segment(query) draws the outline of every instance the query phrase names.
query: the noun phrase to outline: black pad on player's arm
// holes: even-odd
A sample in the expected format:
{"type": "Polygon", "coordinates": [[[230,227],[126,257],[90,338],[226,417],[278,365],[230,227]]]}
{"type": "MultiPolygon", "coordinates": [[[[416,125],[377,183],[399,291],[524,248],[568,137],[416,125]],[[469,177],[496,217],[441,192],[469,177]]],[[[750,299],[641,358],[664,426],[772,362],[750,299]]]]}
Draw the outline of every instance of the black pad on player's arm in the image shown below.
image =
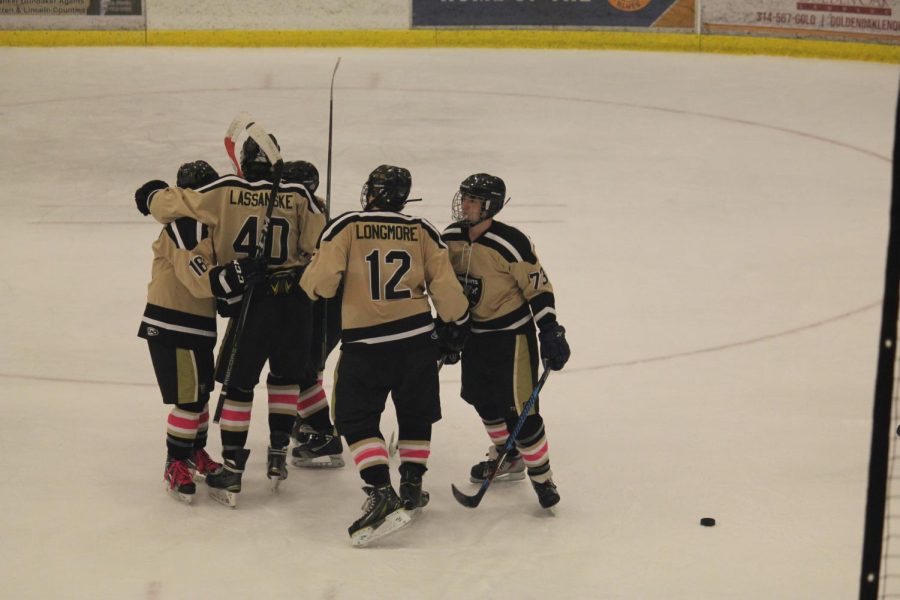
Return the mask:
{"type": "Polygon", "coordinates": [[[539,335],[540,345],[540,352],[541,358],[547,362],[547,366],[552,370],[561,370],[569,359],[571,354],[569,346],[565,338],[565,328],[554,322],[541,330],[539,335]]]}
{"type": "Polygon", "coordinates": [[[165,181],[159,180],[151,180],[141,186],[135,193],[135,201],[138,211],[145,216],[150,214],[148,200],[149,196],[155,191],[169,187],[165,181]]]}
{"type": "Polygon", "coordinates": [[[221,298],[229,298],[243,293],[245,289],[264,281],[266,272],[266,264],[264,260],[246,257],[238,260],[234,260],[223,266],[214,267],[210,272],[210,282],[212,290],[215,296],[221,298]]]}

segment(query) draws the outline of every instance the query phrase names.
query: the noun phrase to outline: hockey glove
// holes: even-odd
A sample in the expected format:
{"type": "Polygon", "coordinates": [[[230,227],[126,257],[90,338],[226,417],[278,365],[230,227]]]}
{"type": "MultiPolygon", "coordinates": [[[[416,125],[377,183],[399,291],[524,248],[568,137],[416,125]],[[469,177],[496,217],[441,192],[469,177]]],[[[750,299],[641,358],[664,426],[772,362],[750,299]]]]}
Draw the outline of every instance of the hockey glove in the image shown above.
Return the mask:
{"type": "Polygon", "coordinates": [[[448,365],[456,364],[460,360],[462,351],[470,329],[470,322],[467,315],[465,319],[461,324],[458,322],[445,323],[439,320],[435,321],[435,329],[431,337],[437,342],[442,362],[448,365]]]}
{"type": "Polygon", "coordinates": [[[141,186],[135,193],[135,201],[138,211],[145,216],[150,214],[148,200],[150,195],[155,191],[169,187],[169,186],[165,181],[157,180],[151,180],[141,186]]]}
{"type": "Polygon", "coordinates": [[[542,329],[539,335],[540,345],[540,355],[542,359],[547,361],[547,366],[552,370],[561,370],[569,359],[571,354],[569,346],[565,338],[565,328],[554,322],[542,329]]]}
{"type": "Polygon", "coordinates": [[[266,264],[264,260],[246,257],[241,259],[232,261],[225,265],[212,268],[209,275],[211,287],[215,296],[219,298],[232,298],[242,294],[248,288],[265,280],[266,264]]]}

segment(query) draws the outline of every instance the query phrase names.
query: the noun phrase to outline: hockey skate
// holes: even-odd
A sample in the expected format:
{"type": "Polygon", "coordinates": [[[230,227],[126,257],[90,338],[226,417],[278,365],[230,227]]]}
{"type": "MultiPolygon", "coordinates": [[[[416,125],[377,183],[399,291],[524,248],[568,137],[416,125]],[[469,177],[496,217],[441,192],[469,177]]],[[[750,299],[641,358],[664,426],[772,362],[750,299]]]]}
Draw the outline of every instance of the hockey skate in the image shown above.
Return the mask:
{"type": "Polygon", "coordinates": [[[379,487],[366,486],[362,489],[368,496],[362,507],[363,515],[352,524],[348,529],[352,545],[358,547],[365,546],[408,525],[411,521],[411,516],[404,510],[403,505],[390,483],[379,487]]]}
{"type": "Polygon", "coordinates": [[[226,458],[222,469],[218,473],[209,473],[206,479],[210,497],[226,506],[235,508],[237,503],[237,497],[241,490],[241,481],[245,466],[250,453],[249,449],[241,449],[236,451],[234,461],[226,458]]]}
{"type": "Polygon", "coordinates": [[[220,463],[213,460],[203,448],[199,448],[194,450],[187,462],[188,466],[191,471],[195,482],[203,482],[208,474],[219,472],[224,466],[220,463]]]}
{"type": "Polygon", "coordinates": [[[196,490],[187,462],[182,460],[174,460],[170,458],[166,461],[164,476],[168,493],[174,498],[187,504],[191,504],[196,490]]]}
{"type": "Polygon", "coordinates": [[[315,429],[304,419],[297,414],[291,433],[291,437],[297,445],[302,445],[309,442],[311,436],[316,433],[315,429]]]}
{"type": "Polygon", "coordinates": [[[542,483],[536,482],[532,480],[532,485],[538,497],[539,502],[543,508],[549,508],[557,504],[560,500],[560,496],[552,479],[549,479],[542,483]]]}
{"type": "Polygon", "coordinates": [[[267,456],[267,476],[270,482],[270,487],[273,492],[278,490],[281,481],[285,480],[289,474],[286,465],[286,461],[287,447],[279,448],[273,448],[269,446],[267,456]]]}
{"type": "MultiPolygon", "coordinates": [[[[526,470],[524,462],[517,449],[513,449],[507,456],[494,477],[494,481],[515,481],[524,479],[526,470]]],[[[473,483],[482,483],[488,476],[491,470],[495,468],[500,451],[498,446],[492,445],[487,452],[488,460],[480,462],[472,467],[470,473],[470,481],[473,483]]]]}
{"type": "Polygon", "coordinates": [[[422,475],[412,469],[407,469],[401,466],[401,479],[399,495],[405,510],[413,517],[418,516],[423,508],[428,504],[430,497],[428,492],[422,490],[422,475]]]}
{"type": "Polygon", "coordinates": [[[343,447],[339,436],[334,436],[329,433],[317,432],[311,434],[308,442],[292,448],[292,464],[297,467],[306,468],[336,468],[343,467],[345,463],[342,456],[343,447]]]}

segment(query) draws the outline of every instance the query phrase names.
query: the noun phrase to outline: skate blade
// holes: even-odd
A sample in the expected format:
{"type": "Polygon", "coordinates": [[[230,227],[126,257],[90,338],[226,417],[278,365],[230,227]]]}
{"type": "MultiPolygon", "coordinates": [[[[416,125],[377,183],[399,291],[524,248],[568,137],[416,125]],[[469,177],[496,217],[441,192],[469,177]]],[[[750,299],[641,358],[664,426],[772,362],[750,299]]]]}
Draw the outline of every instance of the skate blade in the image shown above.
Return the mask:
{"type": "Polygon", "coordinates": [[[233,492],[226,490],[214,488],[209,488],[209,494],[211,498],[220,503],[231,508],[236,508],[238,492],[233,492]]]}
{"type": "Polygon", "coordinates": [[[280,484],[286,478],[274,477],[270,477],[269,480],[270,490],[273,492],[278,492],[280,484]]]}
{"type": "Polygon", "coordinates": [[[176,500],[189,505],[191,504],[195,494],[186,494],[170,488],[166,485],[166,490],[169,495],[176,500]]]}
{"type": "Polygon", "coordinates": [[[293,466],[300,468],[339,468],[344,467],[345,463],[341,455],[327,455],[313,458],[293,457],[291,462],[293,466]]]}
{"type": "Polygon", "coordinates": [[[384,521],[377,526],[370,526],[359,530],[351,536],[351,544],[355,547],[363,547],[368,545],[375,541],[399,530],[407,526],[412,520],[412,516],[404,509],[399,509],[385,517],[384,521]]]}
{"type": "MultiPolygon", "coordinates": [[[[492,482],[506,482],[519,481],[525,479],[526,475],[525,470],[520,472],[513,472],[495,476],[492,482]]],[[[470,482],[472,483],[479,484],[483,483],[484,479],[477,479],[470,476],[470,482]]]]}

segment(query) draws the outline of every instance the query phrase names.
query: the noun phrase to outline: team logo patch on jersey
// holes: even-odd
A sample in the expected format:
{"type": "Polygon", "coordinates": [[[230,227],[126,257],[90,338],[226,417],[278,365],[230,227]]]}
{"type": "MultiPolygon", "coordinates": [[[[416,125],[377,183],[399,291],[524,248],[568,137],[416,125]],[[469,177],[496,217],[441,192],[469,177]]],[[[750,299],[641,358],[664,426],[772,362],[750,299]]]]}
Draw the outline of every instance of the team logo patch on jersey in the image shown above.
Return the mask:
{"type": "Polygon", "coordinates": [[[474,308],[479,303],[481,299],[483,287],[482,278],[467,277],[457,274],[457,278],[462,286],[463,290],[469,301],[470,308],[474,308]]]}
{"type": "Polygon", "coordinates": [[[148,326],[146,328],[146,332],[147,336],[153,337],[159,335],[159,330],[154,327],[148,326]]]}

